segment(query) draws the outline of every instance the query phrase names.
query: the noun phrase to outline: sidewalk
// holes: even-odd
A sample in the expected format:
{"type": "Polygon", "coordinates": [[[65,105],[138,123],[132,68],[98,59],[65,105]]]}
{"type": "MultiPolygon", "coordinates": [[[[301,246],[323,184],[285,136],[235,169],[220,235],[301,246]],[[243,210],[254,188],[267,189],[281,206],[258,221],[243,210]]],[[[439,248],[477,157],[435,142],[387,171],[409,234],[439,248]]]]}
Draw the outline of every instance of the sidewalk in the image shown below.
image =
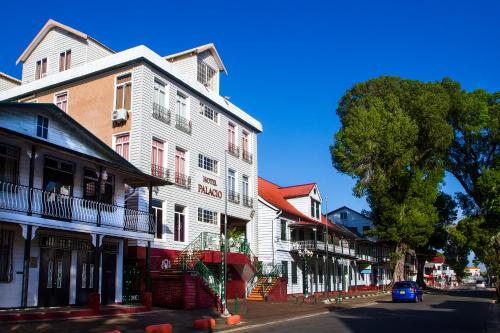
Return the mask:
{"type": "MultiPolygon", "coordinates": [[[[95,333],[118,329],[123,333],[143,333],[145,326],[163,323],[173,323],[175,332],[196,332],[192,327],[193,321],[204,316],[216,317],[216,313],[206,310],[184,311],[155,308],[150,312],[146,313],[96,317],[53,321],[6,324],[0,323],[0,332],[30,333],[34,332],[45,333],[70,333],[84,332],[95,333]]],[[[287,302],[255,302],[243,300],[239,302],[239,313],[242,317],[242,321],[237,327],[285,319],[346,308],[359,306],[389,297],[387,295],[378,295],[374,296],[354,298],[343,300],[341,304],[325,304],[319,301],[315,304],[287,302]]],[[[225,324],[221,317],[217,322],[216,332],[234,328],[225,324]]],[[[228,303],[229,311],[234,312],[234,300],[228,303]]]]}

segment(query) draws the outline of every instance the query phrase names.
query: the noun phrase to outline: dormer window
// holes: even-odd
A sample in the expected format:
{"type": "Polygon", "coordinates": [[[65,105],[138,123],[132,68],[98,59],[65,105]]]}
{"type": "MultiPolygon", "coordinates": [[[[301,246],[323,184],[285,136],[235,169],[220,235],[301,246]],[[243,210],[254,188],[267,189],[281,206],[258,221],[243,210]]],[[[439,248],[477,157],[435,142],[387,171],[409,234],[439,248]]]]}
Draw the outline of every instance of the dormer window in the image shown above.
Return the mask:
{"type": "Polygon", "coordinates": [[[197,76],[197,78],[198,82],[202,83],[205,87],[212,89],[214,88],[214,82],[216,71],[211,67],[204,62],[202,61],[198,61],[197,76]]]}
{"type": "Polygon", "coordinates": [[[348,219],[348,215],[346,211],[342,211],[341,213],[340,211],[340,216],[341,220],[346,220],[348,219]]]}
{"type": "Polygon", "coordinates": [[[320,202],[311,198],[311,216],[316,219],[319,219],[320,217],[320,202]]]}
{"type": "Polygon", "coordinates": [[[59,65],[59,71],[62,72],[62,71],[70,69],[71,65],[71,50],[67,50],[61,53],[60,52],[59,65]]]}
{"type": "Polygon", "coordinates": [[[47,75],[47,58],[42,58],[42,59],[37,61],[36,63],[35,80],[41,79],[47,75]]]}

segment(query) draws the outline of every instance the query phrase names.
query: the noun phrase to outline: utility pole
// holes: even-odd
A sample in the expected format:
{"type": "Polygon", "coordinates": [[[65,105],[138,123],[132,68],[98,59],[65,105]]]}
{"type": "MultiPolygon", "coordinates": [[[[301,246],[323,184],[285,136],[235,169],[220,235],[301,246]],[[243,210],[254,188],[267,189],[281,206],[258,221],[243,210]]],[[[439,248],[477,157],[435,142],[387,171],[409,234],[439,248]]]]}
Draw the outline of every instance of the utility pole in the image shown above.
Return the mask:
{"type": "Polygon", "coordinates": [[[227,276],[227,247],[228,243],[227,232],[227,226],[228,204],[228,174],[227,159],[227,155],[228,151],[225,150],[225,200],[224,204],[225,206],[224,211],[225,209],[224,216],[224,236],[223,247],[222,274],[221,299],[223,307],[223,315],[228,317],[229,313],[227,307],[227,292],[226,288],[227,276]]]}
{"type": "Polygon", "coordinates": [[[325,224],[325,230],[324,234],[325,240],[325,249],[326,259],[324,262],[324,271],[326,275],[325,282],[324,290],[326,294],[326,297],[329,298],[330,286],[330,281],[329,262],[329,258],[328,237],[328,198],[329,197],[325,196],[325,208],[326,212],[325,217],[326,215],[325,224]]]}

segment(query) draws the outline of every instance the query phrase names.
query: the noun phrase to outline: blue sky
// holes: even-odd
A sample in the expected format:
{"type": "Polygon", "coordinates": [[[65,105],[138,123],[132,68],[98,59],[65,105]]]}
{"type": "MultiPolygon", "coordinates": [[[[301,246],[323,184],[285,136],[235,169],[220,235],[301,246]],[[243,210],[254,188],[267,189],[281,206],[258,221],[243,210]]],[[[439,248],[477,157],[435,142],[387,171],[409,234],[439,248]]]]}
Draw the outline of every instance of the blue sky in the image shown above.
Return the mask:
{"type": "MultiPolygon", "coordinates": [[[[46,3],[9,1],[0,5],[0,70],[20,78],[21,67],[14,62],[48,18],[52,18],[86,33],[117,51],[143,44],[163,55],[172,53],[209,42],[216,44],[229,73],[222,81],[221,93],[263,123],[265,131],[259,137],[259,174],[275,183],[286,185],[317,181],[324,196],[329,196],[329,210],[345,205],[357,210],[368,208],[365,200],[352,197],[353,180],[332,169],[329,147],[340,124],[334,112],[340,96],[354,83],[382,75],[393,75],[422,80],[438,80],[447,75],[458,81],[468,90],[482,88],[492,91],[500,89],[500,1],[247,1],[172,1],[127,3],[89,0],[84,2],[63,1],[46,3]]],[[[459,184],[448,175],[445,190],[451,193],[461,190],[459,184]]]]}

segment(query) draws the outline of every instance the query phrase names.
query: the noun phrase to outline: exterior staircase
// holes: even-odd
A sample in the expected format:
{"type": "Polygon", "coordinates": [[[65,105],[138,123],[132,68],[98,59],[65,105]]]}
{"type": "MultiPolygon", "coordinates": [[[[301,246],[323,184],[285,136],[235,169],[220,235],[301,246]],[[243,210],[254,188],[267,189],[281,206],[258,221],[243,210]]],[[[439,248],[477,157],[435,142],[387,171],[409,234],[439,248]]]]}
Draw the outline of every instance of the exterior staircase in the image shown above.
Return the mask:
{"type": "Polygon", "coordinates": [[[279,282],[282,272],[282,268],[281,264],[277,264],[273,266],[268,264],[265,264],[260,267],[252,278],[248,283],[247,288],[247,300],[252,301],[265,301],[267,296],[277,284],[279,282]]]}
{"type": "Polygon", "coordinates": [[[219,308],[222,308],[221,295],[222,289],[222,285],[218,278],[213,273],[201,260],[203,258],[205,250],[215,250],[220,251],[220,247],[216,247],[220,245],[219,235],[205,232],[203,232],[194,240],[176,257],[171,266],[165,273],[170,274],[189,273],[198,275],[202,278],[208,291],[213,295],[219,308]]]}

